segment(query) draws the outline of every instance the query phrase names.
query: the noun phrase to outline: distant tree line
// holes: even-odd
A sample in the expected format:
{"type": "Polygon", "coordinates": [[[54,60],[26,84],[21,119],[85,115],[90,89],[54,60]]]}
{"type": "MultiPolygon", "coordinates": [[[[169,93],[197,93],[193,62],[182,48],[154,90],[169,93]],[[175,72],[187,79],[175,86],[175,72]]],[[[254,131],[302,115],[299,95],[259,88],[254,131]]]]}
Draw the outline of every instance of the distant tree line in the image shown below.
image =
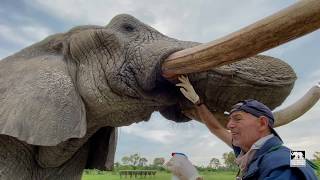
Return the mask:
{"type": "Polygon", "coordinates": [[[113,167],[117,170],[125,170],[123,169],[130,170],[135,170],[146,169],[144,170],[152,169],[156,170],[163,171],[165,170],[163,166],[165,162],[165,158],[161,157],[155,158],[154,157],[153,162],[148,164],[148,162],[147,158],[141,156],[140,154],[136,153],[131,155],[122,157],[121,160],[121,164],[120,162],[116,162],[113,167]]]}
{"type": "MultiPolygon", "coordinates": [[[[165,158],[161,157],[154,158],[152,162],[150,163],[149,164],[147,158],[143,157],[140,154],[136,153],[131,155],[122,157],[121,159],[121,163],[117,161],[114,165],[114,171],[125,170],[150,170],[167,171],[163,166],[166,161],[165,158]]],[[[221,163],[219,159],[214,157],[210,159],[210,160],[207,166],[196,166],[196,167],[200,172],[209,171],[237,171],[238,169],[236,162],[235,164],[235,159],[236,159],[234,154],[233,151],[229,151],[231,152],[225,153],[222,156],[223,163],[221,163]]],[[[315,158],[310,160],[319,167],[320,167],[320,152],[315,152],[313,156],[315,158]]],[[[93,170],[85,170],[84,174],[101,174],[105,173],[103,171],[93,170]]],[[[317,170],[316,171],[318,176],[320,176],[320,169],[319,169],[317,170]]]]}
{"type": "MultiPolygon", "coordinates": [[[[149,164],[147,158],[144,157],[137,153],[128,156],[124,156],[121,158],[121,162],[116,162],[114,165],[115,170],[124,170],[124,169],[128,170],[153,169],[161,171],[166,171],[166,170],[163,166],[166,161],[165,158],[161,157],[154,158],[152,162],[150,163],[149,164]]],[[[233,171],[237,170],[237,166],[235,163],[235,156],[233,152],[231,151],[232,152],[224,153],[222,159],[223,159],[223,163],[222,164],[218,158],[212,158],[207,166],[200,166],[202,167],[196,166],[196,168],[200,171],[214,171],[218,170],[233,171]]]]}

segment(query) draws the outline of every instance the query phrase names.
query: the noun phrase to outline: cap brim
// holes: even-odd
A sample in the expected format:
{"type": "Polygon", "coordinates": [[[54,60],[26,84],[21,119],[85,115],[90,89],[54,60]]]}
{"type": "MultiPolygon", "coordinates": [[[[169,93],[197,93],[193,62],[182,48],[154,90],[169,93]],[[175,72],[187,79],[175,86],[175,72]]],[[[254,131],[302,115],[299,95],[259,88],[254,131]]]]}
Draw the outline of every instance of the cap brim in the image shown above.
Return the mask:
{"type": "Polygon", "coordinates": [[[273,128],[269,126],[272,133],[277,137],[283,142],[283,141],[279,135],[273,128]]]}

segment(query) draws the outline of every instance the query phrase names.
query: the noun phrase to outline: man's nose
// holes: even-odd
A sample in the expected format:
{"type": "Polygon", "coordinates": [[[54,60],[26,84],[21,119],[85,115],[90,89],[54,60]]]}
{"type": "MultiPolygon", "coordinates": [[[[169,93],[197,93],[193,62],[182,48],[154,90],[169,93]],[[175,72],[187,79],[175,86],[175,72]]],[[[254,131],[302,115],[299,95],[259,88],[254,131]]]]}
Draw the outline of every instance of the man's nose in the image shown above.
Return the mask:
{"type": "Polygon", "coordinates": [[[226,129],[230,129],[229,130],[233,128],[234,128],[235,125],[234,124],[232,121],[233,120],[229,120],[226,127],[228,128],[226,129]]]}

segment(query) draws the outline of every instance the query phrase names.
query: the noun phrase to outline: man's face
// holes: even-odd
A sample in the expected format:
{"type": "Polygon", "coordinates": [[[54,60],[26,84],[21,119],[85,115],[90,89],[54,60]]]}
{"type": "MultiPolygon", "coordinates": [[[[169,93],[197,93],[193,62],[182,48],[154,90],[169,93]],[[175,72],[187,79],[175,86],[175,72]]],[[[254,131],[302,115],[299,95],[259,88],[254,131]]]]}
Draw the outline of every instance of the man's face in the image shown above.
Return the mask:
{"type": "Polygon", "coordinates": [[[236,111],[238,112],[234,112],[229,116],[229,120],[226,128],[230,129],[232,136],[233,141],[233,145],[237,146],[244,150],[249,150],[253,143],[254,143],[259,139],[261,135],[260,131],[259,118],[256,117],[248,113],[241,111],[236,111]]]}

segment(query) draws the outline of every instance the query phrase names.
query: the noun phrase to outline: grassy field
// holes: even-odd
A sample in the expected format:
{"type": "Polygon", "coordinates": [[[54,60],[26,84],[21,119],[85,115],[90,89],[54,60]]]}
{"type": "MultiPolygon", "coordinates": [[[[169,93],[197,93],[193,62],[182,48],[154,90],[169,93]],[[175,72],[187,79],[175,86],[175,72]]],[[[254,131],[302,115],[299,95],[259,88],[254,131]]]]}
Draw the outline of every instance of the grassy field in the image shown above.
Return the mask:
{"type": "MultiPolygon", "coordinates": [[[[214,179],[221,180],[228,180],[235,179],[235,172],[213,172],[209,173],[201,174],[204,178],[204,180],[216,180],[214,179]]],[[[82,180],[120,180],[120,178],[119,174],[113,173],[112,172],[102,175],[84,175],[82,178],[82,180]]],[[[171,174],[163,172],[157,172],[156,176],[154,177],[150,177],[144,178],[145,177],[130,178],[133,179],[152,180],[171,180],[171,174]]],[[[130,179],[129,177],[126,178],[122,177],[121,180],[130,179]]]]}

